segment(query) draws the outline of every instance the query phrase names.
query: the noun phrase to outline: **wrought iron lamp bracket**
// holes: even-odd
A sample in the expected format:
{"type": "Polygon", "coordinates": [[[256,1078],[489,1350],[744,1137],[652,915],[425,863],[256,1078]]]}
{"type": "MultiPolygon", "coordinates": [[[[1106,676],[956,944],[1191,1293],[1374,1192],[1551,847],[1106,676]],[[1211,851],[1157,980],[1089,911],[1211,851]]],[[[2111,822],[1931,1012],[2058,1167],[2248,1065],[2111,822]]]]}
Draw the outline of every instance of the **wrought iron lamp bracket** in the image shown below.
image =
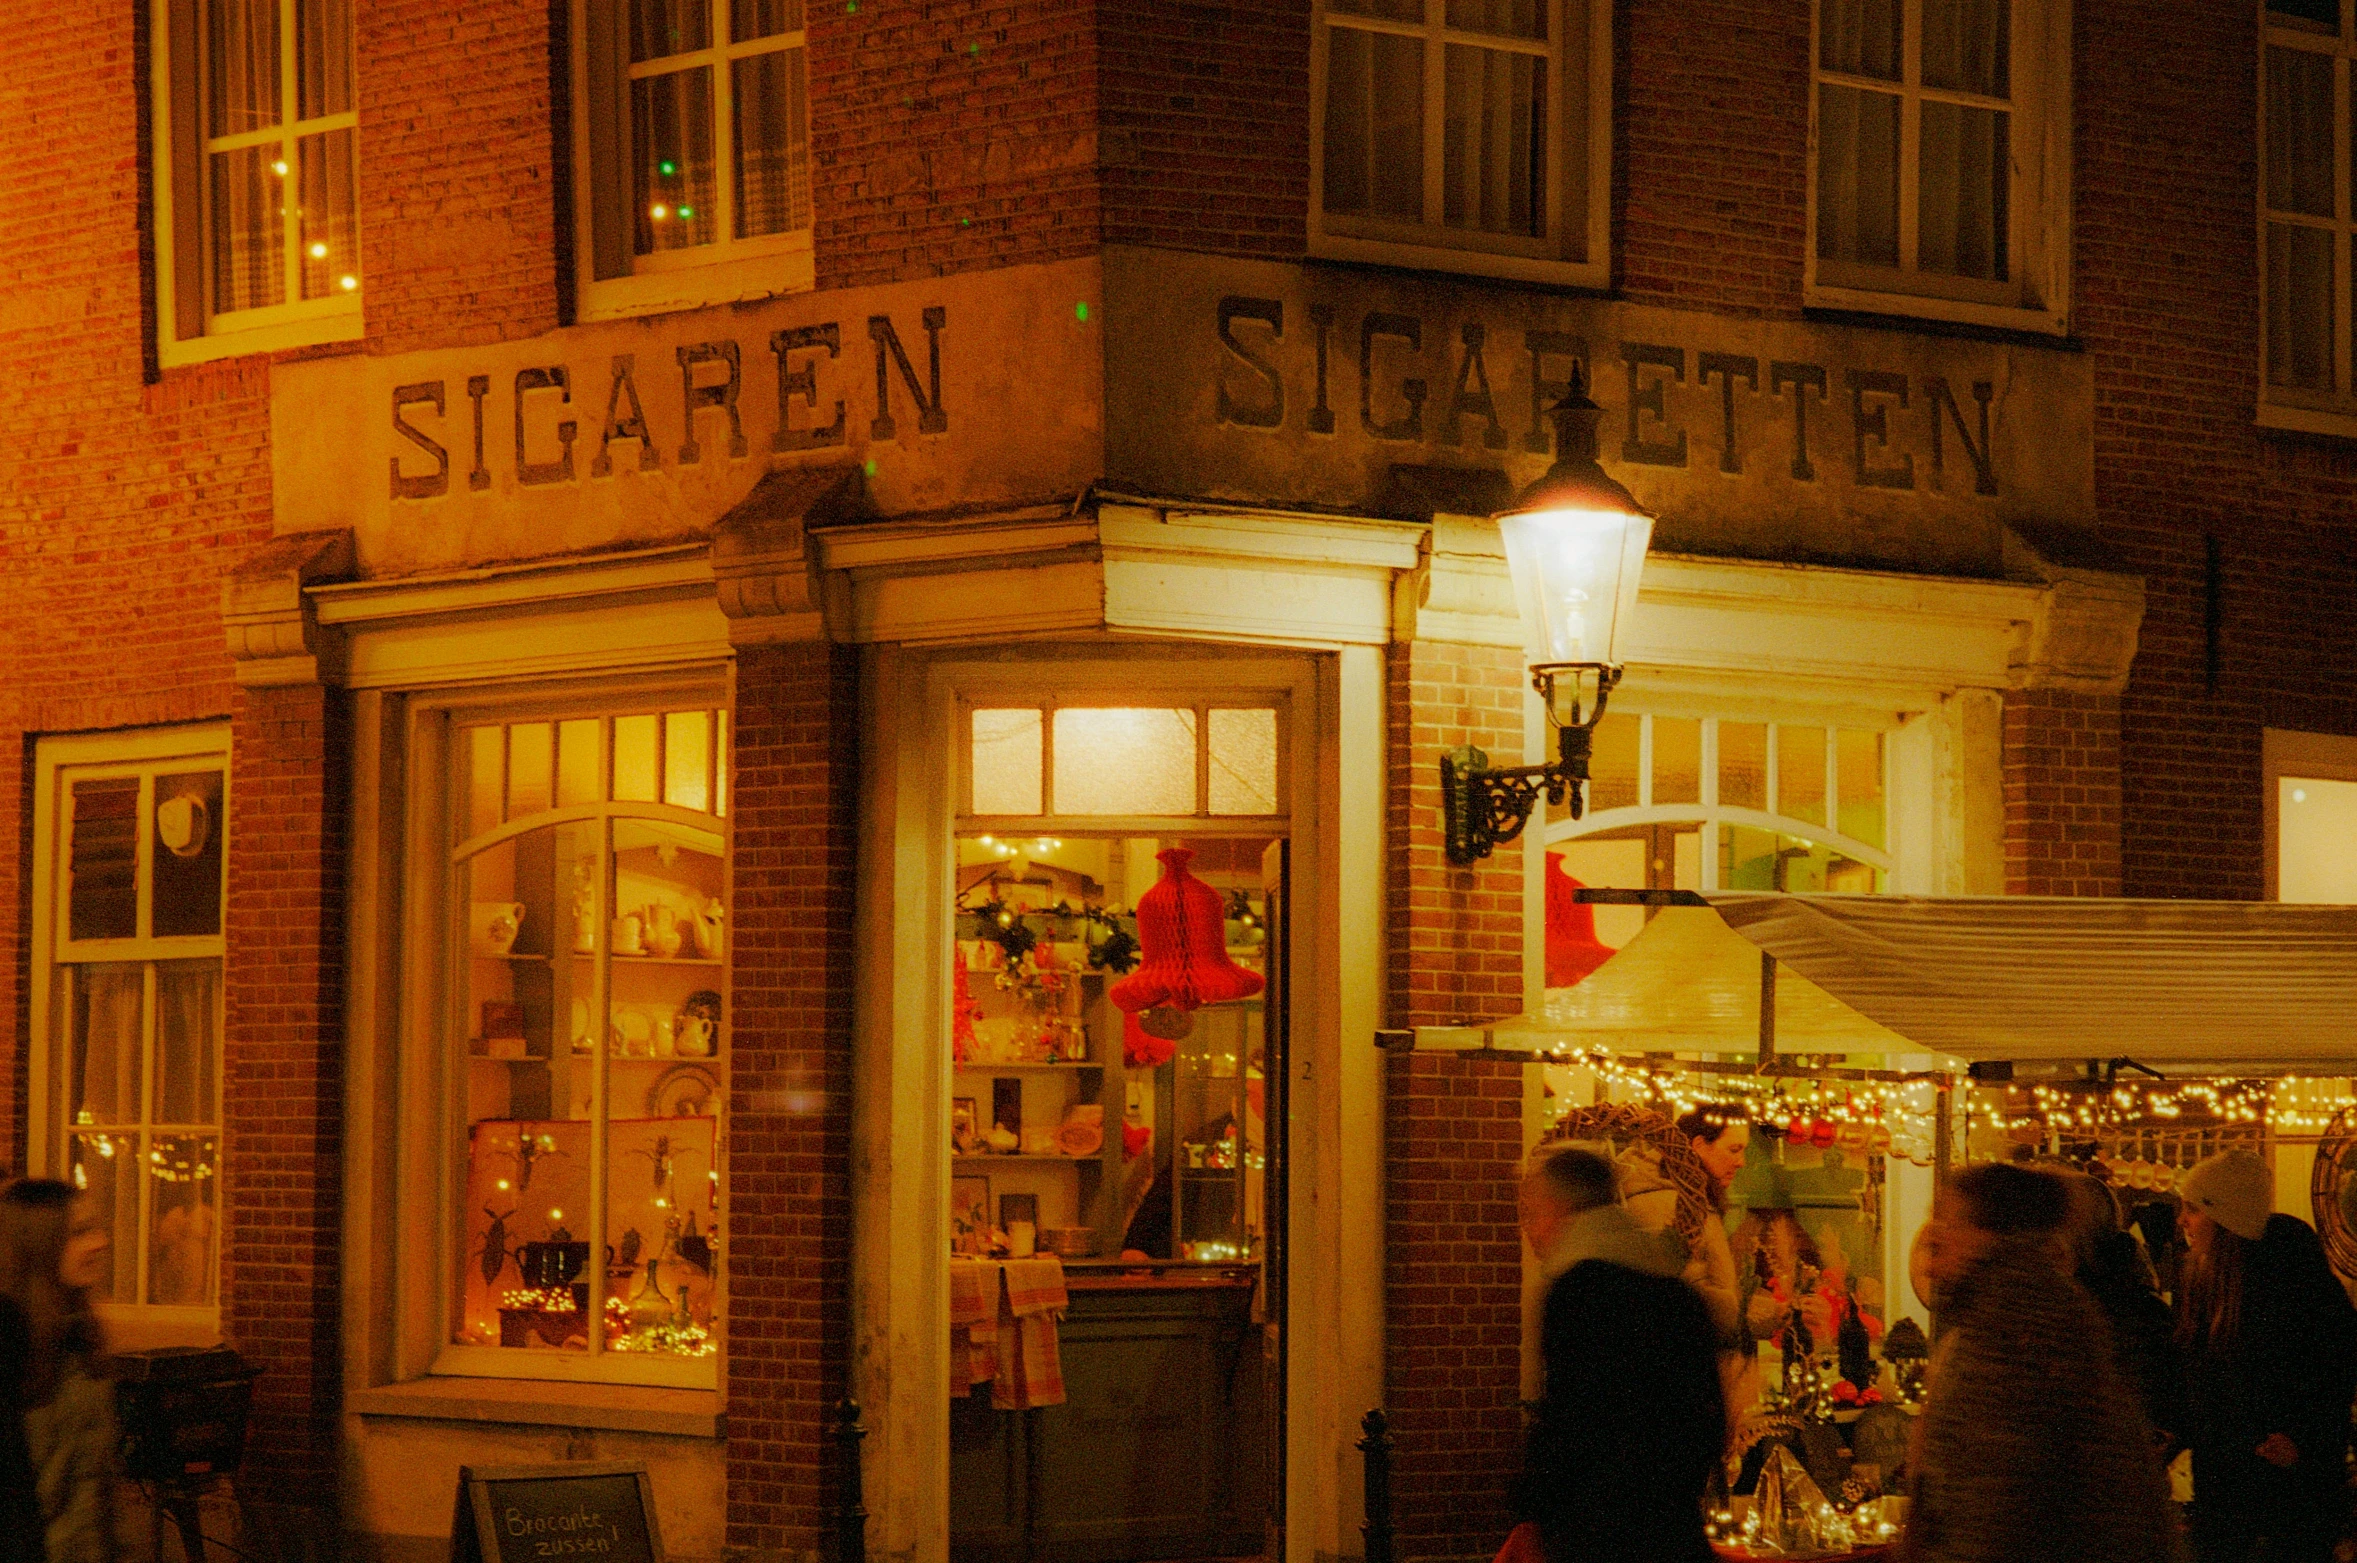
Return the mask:
{"type": "Polygon", "coordinates": [[[1491,767],[1485,752],[1469,744],[1444,753],[1440,760],[1446,857],[1455,866],[1470,866],[1490,856],[1497,847],[1518,837],[1543,794],[1550,806],[1567,807],[1571,818],[1582,818],[1594,730],[1621,675],[1620,667],[1604,664],[1538,664],[1531,667],[1532,683],[1554,720],[1555,683],[1558,675],[1594,672],[1597,684],[1594,706],[1584,713],[1576,697],[1568,719],[1557,722],[1558,754],[1553,761],[1534,765],[1491,767]]]}

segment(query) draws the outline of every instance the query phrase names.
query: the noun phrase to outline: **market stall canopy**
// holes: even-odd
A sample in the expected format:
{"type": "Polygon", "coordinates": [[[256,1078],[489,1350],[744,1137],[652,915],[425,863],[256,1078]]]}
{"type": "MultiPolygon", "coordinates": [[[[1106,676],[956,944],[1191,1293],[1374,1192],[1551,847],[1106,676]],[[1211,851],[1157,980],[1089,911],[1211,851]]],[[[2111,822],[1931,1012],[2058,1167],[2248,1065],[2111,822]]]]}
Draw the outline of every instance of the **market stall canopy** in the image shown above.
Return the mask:
{"type": "Polygon", "coordinates": [[[1947,1056],[1961,1061],[2131,1059],[2178,1074],[2347,1073],[2357,1058],[2357,907],[2028,897],[1939,898],[1715,892],[1658,910],[1637,937],[1576,986],[1548,991],[1539,1012],[1481,1026],[1419,1030],[1418,1048],[1738,1054],[1757,1051],[1763,953],[1776,958],[1774,1046],[1781,1053],[1947,1056]]]}

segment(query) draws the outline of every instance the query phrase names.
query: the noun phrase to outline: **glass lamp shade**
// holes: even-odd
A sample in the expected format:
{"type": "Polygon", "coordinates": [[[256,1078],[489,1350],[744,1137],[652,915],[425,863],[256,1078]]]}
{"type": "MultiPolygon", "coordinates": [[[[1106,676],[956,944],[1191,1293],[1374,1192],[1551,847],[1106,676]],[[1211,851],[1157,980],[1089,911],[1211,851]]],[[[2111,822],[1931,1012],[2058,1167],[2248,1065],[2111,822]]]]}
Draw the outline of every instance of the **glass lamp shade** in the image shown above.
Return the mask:
{"type": "Polygon", "coordinates": [[[1653,518],[1634,510],[1541,506],[1513,510],[1497,517],[1532,664],[1575,663],[1618,664],[1618,642],[1634,613],[1643,561],[1650,542],[1653,518]]]}

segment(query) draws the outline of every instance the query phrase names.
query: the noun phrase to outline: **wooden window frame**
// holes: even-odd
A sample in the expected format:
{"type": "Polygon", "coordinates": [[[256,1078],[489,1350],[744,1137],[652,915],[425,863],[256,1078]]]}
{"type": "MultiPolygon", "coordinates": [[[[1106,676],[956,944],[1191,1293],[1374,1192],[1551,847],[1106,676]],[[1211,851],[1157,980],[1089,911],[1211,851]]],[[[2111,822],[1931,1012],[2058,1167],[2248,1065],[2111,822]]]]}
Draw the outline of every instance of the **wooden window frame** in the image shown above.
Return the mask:
{"type": "Polygon", "coordinates": [[[1438,212],[1444,175],[1439,147],[1445,132],[1443,50],[1437,46],[1458,38],[1491,49],[1514,46],[1496,35],[1464,33],[1445,27],[1445,0],[1425,0],[1426,20],[1417,25],[1330,10],[1326,0],[1316,0],[1312,20],[1308,249],[1316,257],[1600,289],[1610,284],[1610,205],[1612,162],[1612,0],[1550,0],[1549,42],[1524,52],[1543,55],[1555,77],[1547,128],[1550,169],[1547,238],[1526,239],[1444,227],[1437,222],[1408,225],[1323,211],[1325,153],[1323,141],[1330,33],[1335,26],[1422,37],[1430,46],[1425,68],[1426,211],[1438,212]],[[1584,134],[1584,199],[1574,207],[1562,176],[1573,160],[1562,155],[1577,115],[1584,134]],[[1577,34],[1585,56],[1584,78],[1574,90],[1564,61],[1570,36],[1565,15],[1576,6],[1585,13],[1577,34]]]}
{"type": "Polygon", "coordinates": [[[2340,30],[2334,35],[2291,24],[2273,14],[2267,0],[2257,0],[2259,29],[2255,76],[2257,134],[2254,191],[2256,248],[2258,393],[2255,419],[2258,426],[2309,433],[2357,436],[2357,363],[2352,363],[2352,285],[2357,276],[2352,257],[2352,229],[2357,226],[2357,212],[2352,209],[2351,93],[2353,56],[2357,53],[2357,7],[2342,0],[2340,30]],[[2281,46],[2330,55],[2334,63],[2334,168],[2332,174],[2335,211],[2331,217],[2273,211],[2268,204],[2267,64],[2270,51],[2281,46]],[[2268,348],[2268,228],[2277,222],[2322,229],[2333,236],[2332,329],[2333,389],[2321,392],[2272,384],[2268,348]]]}
{"type": "Polygon", "coordinates": [[[2009,99],[1924,87],[1921,81],[1922,0],[1902,0],[1902,79],[1895,92],[1891,82],[1827,71],[1823,66],[1821,0],[1812,7],[1803,303],[1810,308],[1902,316],[2062,336],[2070,330],[2071,172],[2071,2],[2010,5],[2009,99]],[[1944,277],[1916,270],[1920,169],[1920,106],[1926,101],[2004,108],[2011,116],[2007,280],[1944,277]],[[1898,268],[1820,259],[1817,236],[1822,87],[1850,86],[1902,97],[1898,268]]]}
{"type": "MultiPolygon", "coordinates": [[[[706,49],[633,66],[620,36],[625,7],[620,0],[570,0],[572,132],[574,227],[575,317],[582,322],[666,313],[809,291],[815,286],[813,225],[750,238],[734,238],[733,60],[759,54],[800,50],[805,61],[805,157],[808,153],[806,27],[740,43],[729,37],[730,0],[711,0],[711,44],[706,49]],[[709,245],[629,258],[629,274],[597,277],[600,231],[628,222],[634,194],[621,138],[627,134],[628,83],[635,78],[692,70],[700,65],[713,71],[715,241],[709,245]],[[613,98],[621,127],[592,114],[602,83],[613,98]],[[601,29],[610,33],[616,53],[609,63],[593,56],[591,39],[601,29]]],[[[626,252],[633,244],[625,233],[618,241],[626,252]]]]}
{"type": "MultiPolygon", "coordinates": [[[[282,212],[285,303],[215,315],[210,308],[210,240],[204,191],[204,162],[211,151],[279,141],[284,181],[294,181],[299,138],[343,130],[352,133],[358,162],[358,107],[340,114],[297,121],[295,0],[279,0],[281,122],[270,129],[214,138],[203,133],[204,70],[200,0],[150,0],[149,29],[157,359],[166,368],[234,356],[359,339],[363,332],[364,274],[354,262],[360,285],[317,299],[300,298],[299,208],[290,200],[282,212]]],[[[353,215],[356,253],[360,243],[361,213],[353,215]]]]}

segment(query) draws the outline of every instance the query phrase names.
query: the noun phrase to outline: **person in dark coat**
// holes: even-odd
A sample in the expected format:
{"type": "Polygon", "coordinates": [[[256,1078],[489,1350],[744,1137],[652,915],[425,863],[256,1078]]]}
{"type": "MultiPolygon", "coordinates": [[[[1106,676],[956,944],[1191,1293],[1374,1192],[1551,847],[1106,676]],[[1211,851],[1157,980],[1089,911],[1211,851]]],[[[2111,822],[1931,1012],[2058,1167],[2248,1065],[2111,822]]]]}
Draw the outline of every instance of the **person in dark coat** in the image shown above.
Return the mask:
{"type": "Polygon", "coordinates": [[[38,1494],[38,1481],[27,1441],[25,1415],[27,1409],[33,1350],[31,1326],[22,1308],[11,1298],[0,1296],[0,1563],[44,1563],[44,1522],[38,1494]]]}
{"type": "Polygon", "coordinates": [[[2313,1229],[2293,1216],[2272,1213],[2273,1175],[2256,1155],[2226,1152],[2196,1166],[2180,1185],[2188,1253],[2180,1300],[2178,1340],[2187,1353],[2194,1490],[2192,1533],[2201,1563],[2246,1563],[2256,1555],[2275,1563],[2325,1563],[2347,1519],[2346,1465],[2352,1392],[2357,1390],[2357,1314],[2334,1277],[2313,1229]]]}
{"type": "Polygon", "coordinates": [[[1550,1563],[1709,1563],[1702,1497],[1729,1435],[1717,1359],[1718,1332],[1702,1296],[1679,1277],[1683,1255],[1638,1225],[1616,1198],[1614,1170],[1601,1156],[1567,1148],[1544,1157],[1525,1180],[1522,1196],[1523,1229],[1553,1280],[1545,1297],[1540,1347],[1545,1373],[1513,1502],[1520,1518],[1537,1525],[1550,1563]]]}
{"type": "Polygon", "coordinates": [[[2163,1301],[2136,1241],[2122,1228],[2113,1194],[2103,1183],[2083,1173],[2064,1174],[2070,1197],[2069,1237],[2076,1278],[2110,1323],[2114,1364],[2122,1381],[2136,1393],[2159,1444],[2169,1450],[2181,1446],[2188,1425],[2183,1360],[2175,1341],[2175,1322],[2168,1304],[2163,1301]]]}

